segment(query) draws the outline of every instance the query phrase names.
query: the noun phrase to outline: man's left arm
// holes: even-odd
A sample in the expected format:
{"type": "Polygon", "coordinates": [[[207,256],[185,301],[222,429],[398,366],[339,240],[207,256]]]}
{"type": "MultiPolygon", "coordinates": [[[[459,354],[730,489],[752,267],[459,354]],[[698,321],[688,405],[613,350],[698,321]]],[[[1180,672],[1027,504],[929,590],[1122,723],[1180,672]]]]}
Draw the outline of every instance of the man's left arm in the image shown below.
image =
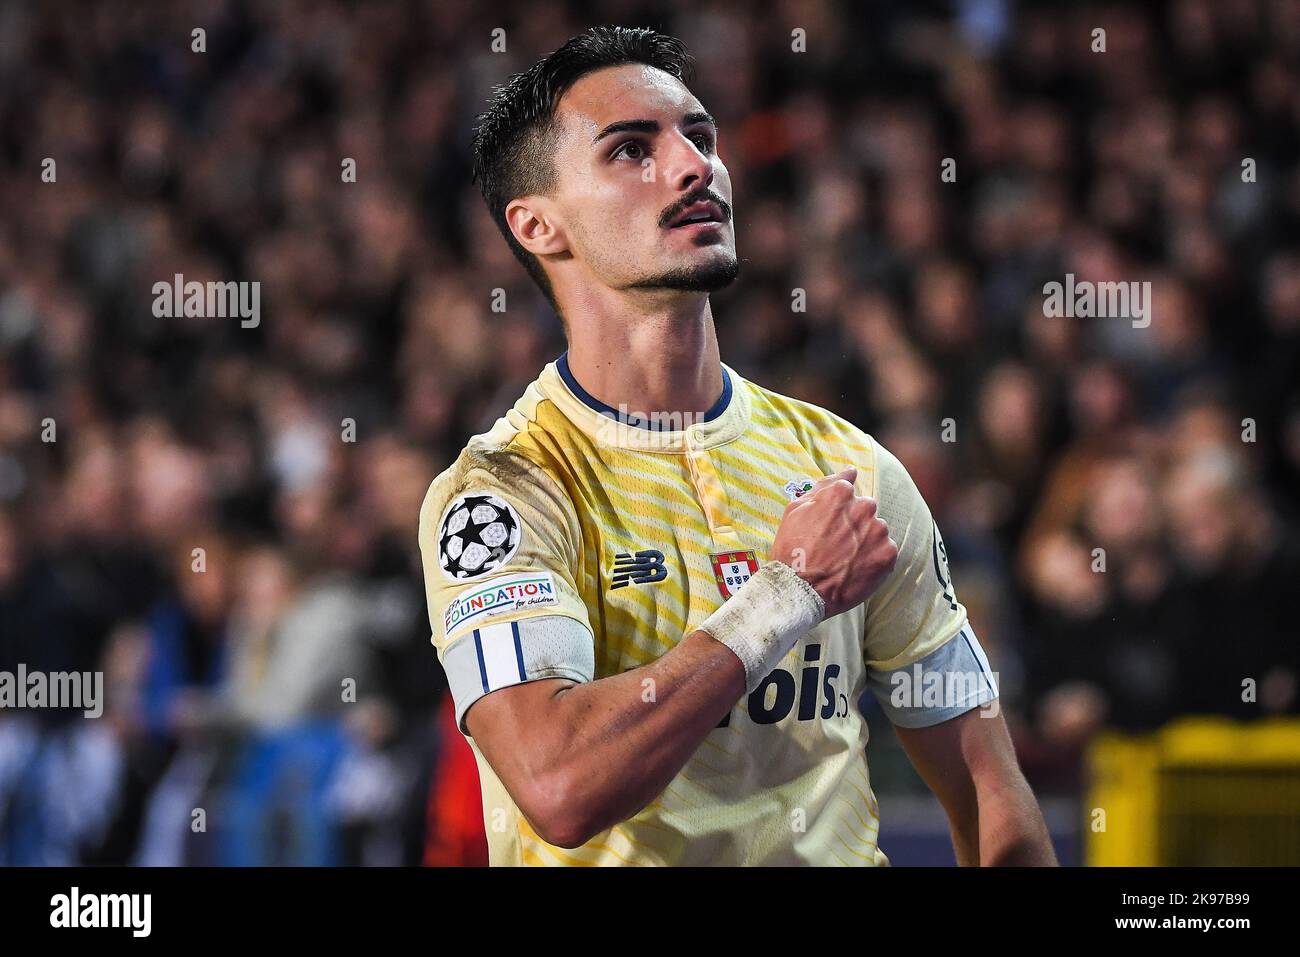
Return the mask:
{"type": "Polygon", "coordinates": [[[895,569],[868,602],[863,647],[870,689],[896,730],[915,767],[939,799],[948,816],[958,864],[1056,864],[1043,816],[1018,766],[1012,743],[998,706],[997,676],[985,654],[951,580],[943,539],[922,496],[900,461],[877,443],[870,491],[899,551],[895,569]]]}
{"type": "Polygon", "coordinates": [[[896,731],[915,768],[937,796],[947,816],[959,866],[1055,866],[1057,862],[1045,822],[1035,798],[1018,765],[1005,720],[995,707],[975,707],[952,719],[927,727],[896,727],[896,731]]]}

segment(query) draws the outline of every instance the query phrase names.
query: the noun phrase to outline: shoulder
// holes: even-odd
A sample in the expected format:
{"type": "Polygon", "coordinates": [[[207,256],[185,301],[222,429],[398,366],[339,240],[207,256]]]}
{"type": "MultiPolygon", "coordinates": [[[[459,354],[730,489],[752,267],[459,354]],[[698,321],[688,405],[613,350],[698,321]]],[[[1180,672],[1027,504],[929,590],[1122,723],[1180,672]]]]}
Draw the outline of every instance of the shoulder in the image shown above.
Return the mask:
{"type": "Polygon", "coordinates": [[[485,491],[513,493],[530,498],[537,494],[566,497],[557,478],[561,470],[556,453],[557,443],[547,424],[552,418],[543,413],[549,401],[535,379],[509,410],[486,431],[471,437],[451,464],[432,481],[426,493],[421,511],[421,528],[426,527],[427,519],[435,519],[455,497],[480,488],[485,491]]]}
{"type": "Polygon", "coordinates": [[[433,479],[425,495],[420,512],[420,526],[423,534],[453,503],[468,496],[486,494],[504,498],[515,509],[525,508],[553,514],[566,512],[572,507],[563,486],[557,479],[554,467],[546,455],[527,443],[493,444],[482,440],[484,436],[476,436],[461,452],[450,466],[433,479]]]}
{"type": "Polygon", "coordinates": [[[512,541],[523,537],[534,543],[544,543],[556,554],[576,556],[581,535],[575,508],[542,445],[527,441],[527,433],[513,432],[504,440],[495,428],[470,440],[452,464],[434,479],[427,490],[419,515],[418,539],[421,550],[430,555],[440,539],[458,523],[500,521],[512,541]],[[496,514],[486,518],[488,508],[496,514]],[[481,510],[486,517],[476,518],[481,510]]]}
{"type": "Polygon", "coordinates": [[[876,471],[878,457],[883,450],[874,437],[848,420],[818,405],[780,393],[747,380],[740,379],[749,394],[751,410],[751,427],[758,430],[770,429],[787,430],[792,433],[801,446],[818,457],[825,456],[824,468],[828,474],[852,464],[859,468],[860,473],[876,471]]]}
{"type": "Polygon", "coordinates": [[[753,424],[761,428],[764,424],[781,424],[817,435],[824,440],[829,439],[871,449],[876,443],[870,435],[846,419],[818,405],[786,395],[747,380],[742,380],[750,393],[753,424]]]}

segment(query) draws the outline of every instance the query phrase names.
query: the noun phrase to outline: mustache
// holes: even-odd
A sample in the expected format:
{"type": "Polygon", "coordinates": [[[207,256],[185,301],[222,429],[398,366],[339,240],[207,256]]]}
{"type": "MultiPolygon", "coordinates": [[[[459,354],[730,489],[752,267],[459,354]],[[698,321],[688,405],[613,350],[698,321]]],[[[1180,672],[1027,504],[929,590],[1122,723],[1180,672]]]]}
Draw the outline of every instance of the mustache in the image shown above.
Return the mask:
{"type": "Polygon", "coordinates": [[[694,191],[676,203],[662,214],[659,222],[660,226],[666,228],[671,221],[688,207],[700,202],[712,202],[718,205],[722,212],[725,221],[729,222],[732,217],[732,207],[716,193],[706,188],[702,188],[694,191]]]}

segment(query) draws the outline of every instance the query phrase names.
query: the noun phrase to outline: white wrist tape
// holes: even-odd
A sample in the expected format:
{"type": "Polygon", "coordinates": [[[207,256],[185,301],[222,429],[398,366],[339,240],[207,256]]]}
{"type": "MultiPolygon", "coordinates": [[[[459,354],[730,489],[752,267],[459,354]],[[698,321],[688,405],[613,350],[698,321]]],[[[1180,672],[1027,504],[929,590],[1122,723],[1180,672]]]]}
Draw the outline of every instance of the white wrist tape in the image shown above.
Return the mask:
{"type": "Polygon", "coordinates": [[[752,692],[776,666],[798,639],[820,623],[824,619],[825,607],[822,597],[789,566],[779,561],[770,561],[755,573],[724,604],[698,626],[735,653],[744,666],[747,692],[752,692]]]}

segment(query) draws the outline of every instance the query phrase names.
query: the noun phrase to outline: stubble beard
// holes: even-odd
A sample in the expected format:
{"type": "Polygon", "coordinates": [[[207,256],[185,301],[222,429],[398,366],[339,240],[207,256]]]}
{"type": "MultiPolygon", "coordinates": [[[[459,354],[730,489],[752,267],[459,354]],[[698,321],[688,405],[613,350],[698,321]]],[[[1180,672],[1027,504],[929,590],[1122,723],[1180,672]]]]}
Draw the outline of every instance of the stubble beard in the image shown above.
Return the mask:
{"type": "Polygon", "coordinates": [[[734,255],[722,261],[676,268],[638,280],[629,287],[635,289],[659,289],[700,292],[717,292],[729,286],[739,275],[739,261],[734,255]]]}

